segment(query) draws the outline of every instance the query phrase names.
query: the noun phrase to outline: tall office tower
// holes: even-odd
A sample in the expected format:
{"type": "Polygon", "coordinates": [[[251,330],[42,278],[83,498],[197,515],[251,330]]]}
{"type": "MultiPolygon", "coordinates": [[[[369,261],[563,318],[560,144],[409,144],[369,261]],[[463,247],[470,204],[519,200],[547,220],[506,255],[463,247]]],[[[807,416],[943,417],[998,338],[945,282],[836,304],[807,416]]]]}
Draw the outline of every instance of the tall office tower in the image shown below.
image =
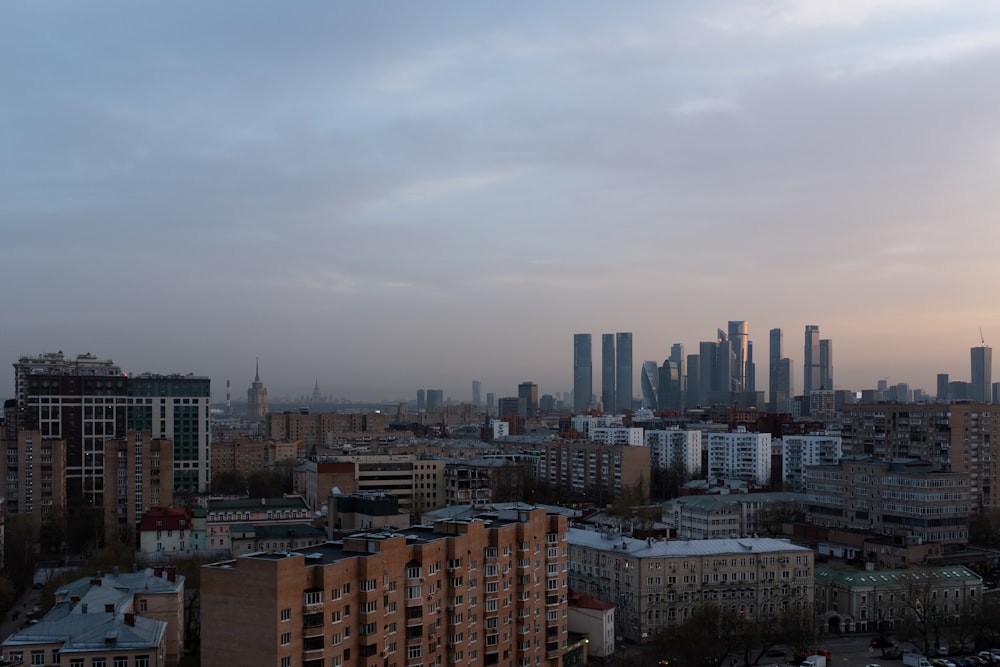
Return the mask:
{"type": "Polygon", "coordinates": [[[574,412],[579,413],[587,409],[592,401],[593,392],[592,334],[574,334],[573,340],[574,348],[574,358],[573,367],[574,371],[573,398],[573,406],[574,412]]]}
{"type": "Polygon", "coordinates": [[[427,409],[443,407],[444,403],[443,390],[429,389],[426,392],[426,405],[427,409]]]}
{"type": "Polygon", "coordinates": [[[747,352],[746,379],[747,377],[745,391],[751,392],[756,391],[756,369],[754,360],[753,341],[748,341],[747,352]]]}
{"type": "Polygon", "coordinates": [[[795,396],[794,385],[794,376],[793,363],[791,359],[786,357],[779,359],[776,378],[777,386],[777,390],[775,394],[775,402],[771,409],[775,412],[791,413],[791,400],[795,396]]]}
{"type": "Polygon", "coordinates": [[[525,418],[530,419],[537,417],[539,402],[538,385],[532,382],[525,381],[518,384],[518,396],[519,402],[523,400],[524,408],[524,413],[522,414],[525,418]]]}
{"type": "Polygon", "coordinates": [[[494,392],[488,392],[486,397],[487,401],[486,410],[487,408],[487,414],[491,416],[495,415],[496,400],[496,396],[494,392]]]}
{"type": "Polygon", "coordinates": [[[716,371],[718,351],[718,341],[701,341],[699,344],[699,403],[706,405],[709,393],[716,390],[716,371]]]}
{"type": "Polygon", "coordinates": [[[804,382],[803,387],[803,395],[808,396],[812,391],[817,390],[821,387],[820,376],[820,350],[819,327],[815,325],[806,325],[805,332],[803,371],[804,382]]]}
{"type": "Polygon", "coordinates": [[[700,356],[696,354],[687,355],[686,370],[687,372],[683,398],[683,407],[691,407],[702,404],[700,385],[700,356]]]}
{"type": "Polygon", "coordinates": [[[939,402],[944,402],[950,400],[949,391],[949,374],[937,374],[937,391],[936,400],[939,402]]]}
{"type": "Polygon", "coordinates": [[[774,328],[769,331],[768,381],[769,385],[769,403],[773,412],[777,404],[778,380],[778,366],[783,354],[783,331],[779,328],[774,328]]]}
{"type": "Polygon", "coordinates": [[[828,339],[820,339],[819,344],[820,385],[820,389],[834,390],[833,367],[833,349],[832,340],[828,339]]]}
{"type": "Polygon", "coordinates": [[[685,349],[683,343],[676,343],[671,346],[669,359],[677,363],[680,375],[681,391],[684,392],[687,390],[687,371],[685,349]]]}
{"type": "Polygon", "coordinates": [[[210,479],[210,445],[211,439],[210,408],[211,398],[209,378],[178,374],[162,375],[146,373],[130,377],[127,384],[129,400],[128,428],[135,431],[148,430],[153,439],[172,440],[174,493],[202,493],[209,488],[210,479]]]}
{"type": "Polygon", "coordinates": [[[426,408],[426,393],[424,389],[418,389],[417,392],[417,408],[418,412],[423,412],[426,408]]]}
{"type": "Polygon", "coordinates": [[[735,370],[736,355],[733,346],[733,342],[724,337],[717,343],[716,358],[716,376],[713,387],[715,391],[724,392],[729,392],[738,391],[735,370]]]}
{"type": "Polygon", "coordinates": [[[614,334],[602,334],[602,391],[601,398],[604,412],[609,414],[614,412],[616,407],[615,386],[616,368],[615,345],[615,338],[614,334]]]}
{"type": "Polygon", "coordinates": [[[478,380],[473,380],[472,383],[472,401],[473,405],[477,408],[481,406],[481,382],[478,380]]]}
{"type": "Polygon", "coordinates": [[[616,333],[615,392],[615,412],[620,415],[623,411],[632,409],[633,376],[632,353],[632,333],[628,332],[616,333]]]}
{"type": "Polygon", "coordinates": [[[680,366],[673,360],[667,359],[659,369],[659,377],[657,397],[658,402],[656,407],[661,410],[672,410],[680,412],[683,408],[683,397],[681,386],[680,366]]]}
{"type": "Polygon", "coordinates": [[[655,410],[658,406],[658,393],[660,374],[660,369],[655,361],[651,361],[647,360],[642,363],[640,379],[643,407],[648,409],[655,410]]]}
{"type": "Polygon", "coordinates": [[[741,392],[749,389],[748,378],[749,346],[748,321],[728,321],[728,340],[730,344],[733,356],[732,377],[730,384],[732,391],[741,392]]]}
{"type": "Polygon", "coordinates": [[[256,421],[263,420],[269,411],[268,402],[267,389],[261,381],[259,373],[259,358],[255,366],[255,377],[250,387],[247,392],[247,419],[251,421],[256,421]]]}
{"type": "Polygon", "coordinates": [[[984,344],[978,347],[971,348],[971,400],[987,403],[991,401],[992,371],[992,349],[984,344]]]}

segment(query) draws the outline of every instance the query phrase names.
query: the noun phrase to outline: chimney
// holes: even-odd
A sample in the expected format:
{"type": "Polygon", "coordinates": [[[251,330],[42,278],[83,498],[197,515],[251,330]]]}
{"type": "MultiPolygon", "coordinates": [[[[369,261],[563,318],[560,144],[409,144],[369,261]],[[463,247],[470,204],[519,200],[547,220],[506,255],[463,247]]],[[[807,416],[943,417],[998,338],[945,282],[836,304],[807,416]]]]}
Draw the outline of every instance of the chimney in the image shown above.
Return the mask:
{"type": "Polygon", "coordinates": [[[126,625],[133,626],[135,625],[135,613],[125,613],[124,618],[126,625]]]}
{"type": "Polygon", "coordinates": [[[88,604],[86,603],[82,603],[80,609],[81,607],[81,613],[83,614],[87,614],[88,612],[88,604]]]}
{"type": "Polygon", "coordinates": [[[114,604],[108,603],[109,604],[105,604],[105,612],[112,613],[114,612],[114,604]]]}
{"type": "Polygon", "coordinates": [[[90,580],[90,584],[96,586],[100,586],[102,585],[102,581],[100,577],[95,577],[90,580]]]}

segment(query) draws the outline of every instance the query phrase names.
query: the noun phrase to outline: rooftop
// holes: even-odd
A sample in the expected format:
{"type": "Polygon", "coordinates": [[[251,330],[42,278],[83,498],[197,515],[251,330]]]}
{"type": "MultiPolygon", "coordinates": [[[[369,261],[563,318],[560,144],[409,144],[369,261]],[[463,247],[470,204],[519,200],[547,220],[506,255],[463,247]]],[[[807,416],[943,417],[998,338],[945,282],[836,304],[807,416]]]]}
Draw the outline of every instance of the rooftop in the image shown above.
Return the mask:
{"type": "Polygon", "coordinates": [[[811,554],[811,549],[795,545],[785,539],[771,538],[734,538],[691,540],[646,540],[624,537],[619,535],[576,528],[568,528],[566,536],[567,540],[571,545],[609,551],[621,551],[637,557],[679,557],[692,556],[696,557],[729,554],[742,554],[753,553],[758,554],[794,551],[811,554]]]}
{"type": "Polygon", "coordinates": [[[817,583],[826,582],[838,582],[851,585],[863,585],[896,584],[903,585],[910,583],[929,582],[935,580],[975,582],[982,580],[980,576],[963,566],[923,567],[903,570],[899,569],[867,571],[857,570],[848,570],[818,565],[815,569],[815,578],[817,583]]]}

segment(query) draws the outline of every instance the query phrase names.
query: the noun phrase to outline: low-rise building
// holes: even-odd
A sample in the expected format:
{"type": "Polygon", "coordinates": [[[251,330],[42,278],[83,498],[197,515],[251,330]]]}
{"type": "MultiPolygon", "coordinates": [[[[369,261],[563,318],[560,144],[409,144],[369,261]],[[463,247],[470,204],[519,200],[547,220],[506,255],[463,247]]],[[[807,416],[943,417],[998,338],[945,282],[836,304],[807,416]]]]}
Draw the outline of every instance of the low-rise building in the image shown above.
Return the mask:
{"type": "Polygon", "coordinates": [[[300,525],[311,521],[312,513],[301,496],[289,496],[281,498],[210,499],[208,502],[206,524],[206,552],[224,554],[231,553],[231,527],[235,525],[242,526],[247,524],[255,526],[276,525],[300,525]]]}
{"type": "Polygon", "coordinates": [[[179,662],[184,646],[184,577],[177,575],[172,568],[151,568],[135,573],[116,573],[83,578],[62,587],[56,591],[56,603],[52,610],[37,622],[26,626],[8,637],[2,644],[5,659],[15,664],[58,665],[65,667],[91,667],[95,665],[139,667],[169,667],[179,662]]]}
{"type": "Polygon", "coordinates": [[[140,521],[139,538],[139,551],[144,554],[155,556],[164,556],[175,555],[193,550],[191,535],[192,528],[191,511],[186,508],[163,508],[155,507],[146,512],[140,521]]]}
{"type": "Polygon", "coordinates": [[[908,617],[918,616],[938,625],[952,625],[957,623],[962,615],[970,613],[983,600],[984,588],[982,578],[964,566],[919,567],[902,570],[848,570],[818,565],[816,569],[815,612],[823,631],[836,632],[874,632],[881,628],[888,631],[908,617]]]}
{"type": "Polygon", "coordinates": [[[663,522],[671,535],[681,539],[709,539],[741,537],[756,534],[781,534],[782,523],[791,523],[798,513],[805,496],[801,494],[786,492],[738,493],[710,495],[687,495],[663,503],[663,522]]]}
{"type": "Polygon", "coordinates": [[[567,532],[570,571],[569,582],[572,589],[616,606],[617,635],[636,641],[645,641],[666,627],[678,624],[689,618],[699,605],[709,602],[731,612],[753,617],[776,615],[789,608],[811,609],[813,601],[813,551],[781,539],[757,538],[686,540],[638,540],[614,534],[571,528],[567,532]]]}
{"type": "Polygon", "coordinates": [[[569,598],[568,619],[570,633],[585,635],[589,641],[588,650],[589,656],[606,659],[614,654],[616,647],[615,605],[570,590],[569,598]]]}

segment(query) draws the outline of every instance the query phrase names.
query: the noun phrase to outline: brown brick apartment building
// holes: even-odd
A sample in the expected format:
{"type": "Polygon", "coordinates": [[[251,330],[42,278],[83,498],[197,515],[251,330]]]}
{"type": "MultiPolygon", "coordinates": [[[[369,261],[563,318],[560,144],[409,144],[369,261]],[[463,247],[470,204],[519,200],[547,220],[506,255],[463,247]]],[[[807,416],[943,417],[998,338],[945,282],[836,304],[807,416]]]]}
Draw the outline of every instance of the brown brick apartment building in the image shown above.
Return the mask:
{"type": "Polygon", "coordinates": [[[522,667],[528,665],[558,666],[568,646],[566,517],[547,514],[542,508],[486,513],[472,520],[440,520],[432,526],[412,526],[404,533],[359,533],[309,549],[308,553],[258,553],[204,567],[201,574],[201,662],[204,667],[227,667],[232,664],[289,667],[414,667],[432,665],[522,667]]]}

